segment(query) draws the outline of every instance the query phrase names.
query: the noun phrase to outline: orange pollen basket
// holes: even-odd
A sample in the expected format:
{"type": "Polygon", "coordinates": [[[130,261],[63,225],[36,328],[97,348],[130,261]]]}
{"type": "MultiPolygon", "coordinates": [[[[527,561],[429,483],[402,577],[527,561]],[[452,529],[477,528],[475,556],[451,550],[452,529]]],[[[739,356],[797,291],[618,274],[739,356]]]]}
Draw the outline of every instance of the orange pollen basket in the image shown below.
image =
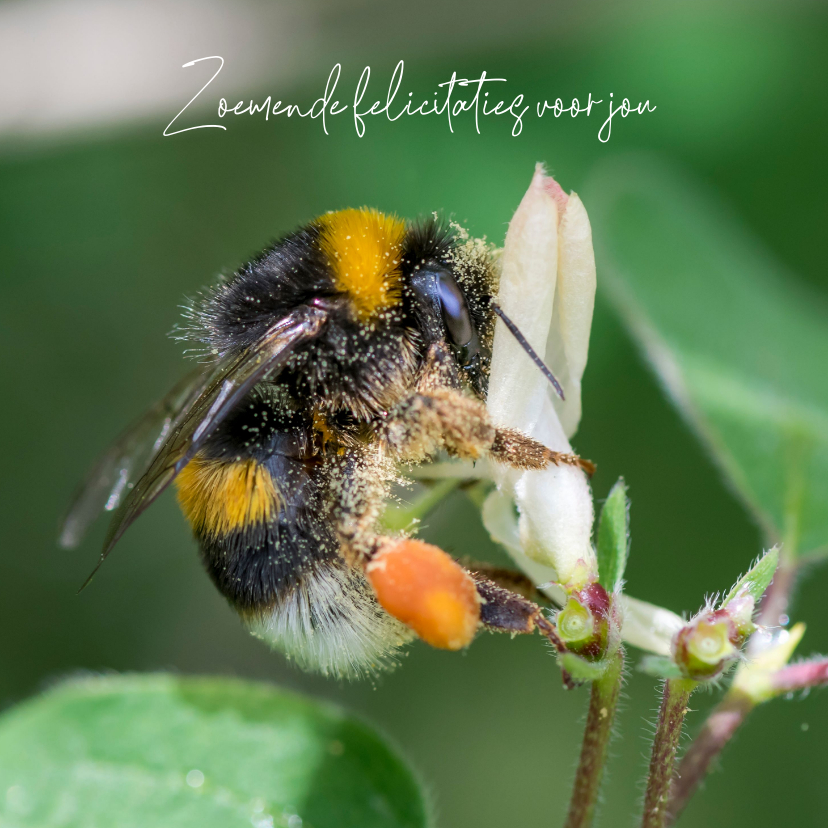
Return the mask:
{"type": "Polygon", "coordinates": [[[401,539],[388,541],[366,567],[366,574],[380,604],[388,613],[408,626],[430,645],[441,649],[458,650],[470,645],[480,624],[480,599],[473,580],[467,572],[448,555],[437,547],[417,540],[401,539]]]}

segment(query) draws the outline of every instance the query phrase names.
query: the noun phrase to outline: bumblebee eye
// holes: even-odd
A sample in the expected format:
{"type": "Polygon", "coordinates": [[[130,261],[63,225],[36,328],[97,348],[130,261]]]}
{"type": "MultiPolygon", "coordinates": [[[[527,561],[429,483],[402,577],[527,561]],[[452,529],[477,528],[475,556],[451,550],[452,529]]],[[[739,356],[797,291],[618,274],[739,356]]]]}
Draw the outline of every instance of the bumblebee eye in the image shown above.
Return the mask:
{"type": "Polygon", "coordinates": [[[450,274],[441,271],[437,273],[437,290],[440,302],[443,321],[450,337],[454,344],[459,347],[468,346],[474,337],[474,332],[467,304],[463,295],[458,286],[450,274]]]}

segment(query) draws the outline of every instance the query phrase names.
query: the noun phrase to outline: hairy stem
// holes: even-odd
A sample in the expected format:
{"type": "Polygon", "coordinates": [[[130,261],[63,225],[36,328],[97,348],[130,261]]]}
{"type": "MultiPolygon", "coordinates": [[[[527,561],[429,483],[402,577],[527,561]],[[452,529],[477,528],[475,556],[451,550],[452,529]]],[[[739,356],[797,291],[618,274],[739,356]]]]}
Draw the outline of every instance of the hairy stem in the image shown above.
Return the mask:
{"type": "Polygon", "coordinates": [[[565,828],[585,828],[591,824],[596,806],[618,700],[623,682],[624,649],[619,646],[603,675],[592,683],[591,695],[580,758],[565,828]]]}
{"type": "Polygon", "coordinates": [[[688,679],[668,679],[665,683],[649,768],[642,823],[642,828],[663,828],[666,824],[668,800],[672,783],[675,758],[690,695],[697,683],[688,679]]]}
{"type": "Polygon", "coordinates": [[[732,689],[727,693],[722,701],[712,712],[698,735],[679,763],[677,775],[671,788],[665,824],[670,826],[676,820],[708,772],[713,762],[756,704],[745,693],[732,689]]]}

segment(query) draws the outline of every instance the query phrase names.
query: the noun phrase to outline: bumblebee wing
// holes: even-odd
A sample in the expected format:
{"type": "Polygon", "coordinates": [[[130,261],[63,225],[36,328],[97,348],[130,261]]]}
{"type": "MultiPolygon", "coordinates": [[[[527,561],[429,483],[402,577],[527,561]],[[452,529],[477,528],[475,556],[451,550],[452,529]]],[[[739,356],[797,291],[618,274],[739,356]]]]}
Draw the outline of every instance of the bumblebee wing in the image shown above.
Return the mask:
{"type": "Polygon", "coordinates": [[[86,582],[90,580],[124,532],[172,481],[213,433],[218,426],[258,382],[281,371],[298,345],[316,337],[327,317],[325,310],[310,306],[303,306],[272,326],[259,341],[239,355],[229,355],[218,362],[207,384],[192,404],[183,414],[151,458],[146,471],[127,495],[111,522],[99,563],[86,582]]]}
{"type": "Polygon", "coordinates": [[[171,391],[121,434],[106,452],[96,462],[74,496],[61,525],[59,543],[65,548],[75,548],[82,540],[91,524],[102,511],[112,511],[118,507],[127,493],[147,470],[154,454],[202,392],[209,381],[211,370],[203,365],[182,379],[171,391]]]}

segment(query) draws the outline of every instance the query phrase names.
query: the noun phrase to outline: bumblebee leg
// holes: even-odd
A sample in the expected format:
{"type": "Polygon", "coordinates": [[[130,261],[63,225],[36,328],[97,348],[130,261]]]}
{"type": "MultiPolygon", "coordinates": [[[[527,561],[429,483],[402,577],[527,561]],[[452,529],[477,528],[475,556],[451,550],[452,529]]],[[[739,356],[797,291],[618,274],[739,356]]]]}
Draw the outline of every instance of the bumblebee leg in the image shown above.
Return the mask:
{"type": "Polygon", "coordinates": [[[476,581],[487,580],[511,593],[515,593],[529,601],[536,603],[549,601],[548,597],[540,591],[533,581],[521,571],[511,568],[474,560],[465,556],[458,561],[468,570],[476,581]]]}
{"type": "Polygon", "coordinates": [[[480,626],[490,630],[518,634],[529,634],[537,630],[551,642],[558,652],[566,650],[553,625],[545,616],[540,606],[522,595],[511,591],[477,573],[469,572],[438,547],[414,539],[377,536],[376,551],[365,563],[365,572],[379,602],[387,612],[414,630],[423,640],[435,647],[453,650],[462,649],[470,644],[480,626]]]}
{"type": "Polygon", "coordinates": [[[542,444],[514,429],[498,428],[490,451],[491,457],[497,461],[516,468],[529,469],[543,469],[551,463],[555,465],[570,465],[580,467],[590,476],[596,471],[595,464],[572,453],[564,453],[552,451],[542,444]]]}
{"type": "Polygon", "coordinates": [[[496,437],[496,430],[489,420],[487,410],[482,403],[453,388],[442,387],[412,394],[394,410],[384,424],[382,435],[384,441],[400,460],[411,462],[423,462],[442,448],[459,457],[477,460],[490,449],[496,437]]]}
{"type": "Polygon", "coordinates": [[[457,389],[443,386],[431,388],[428,392],[416,393],[401,403],[384,424],[383,435],[385,441],[400,460],[411,462],[420,462],[435,454],[442,447],[457,457],[475,460],[488,454],[494,460],[519,469],[542,469],[553,463],[579,466],[591,475],[595,469],[594,464],[573,454],[554,452],[535,440],[513,429],[499,428],[492,424],[484,404],[457,389]]]}
{"type": "Polygon", "coordinates": [[[557,634],[554,625],[544,616],[540,606],[521,595],[504,588],[493,581],[483,577],[476,573],[471,573],[481,600],[480,621],[487,630],[514,634],[529,634],[537,630],[546,637],[558,652],[564,652],[565,646],[557,634]]]}
{"type": "Polygon", "coordinates": [[[380,537],[376,538],[376,551],[365,563],[365,574],[373,589],[379,604],[391,615],[413,630],[419,637],[434,647],[452,650],[462,649],[470,644],[480,626],[482,601],[473,577],[440,548],[421,541],[407,538],[380,537]]]}
{"type": "MultiPolygon", "coordinates": [[[[349,565],[363,571],[382,609],[407,626],[425,641],[435,647],[456,650],[469,646],[480,626],[513,633],[529,633],[537,629],[558,648],[562,646],[553,626],[544,616],[539,606],[528,598],[504,588],[483,575],[471,573],[438,547],[410,538],[394,538],[376,533],[375,529],[391,473],[384,463],[381,452],[374,460],[349,456],[332,470],[332,483],[337,503],[336,525],[343,557],[349,565]]],[[[422,407],[419,412],[434,412],[433,398],[418,394],[415,404],[422,407]]],[[[486,410],[475,401],[460,394],[460,398],[486,410]]],[[[411,430],[411,440],[424,440],[411,430]]],[[[481,426],[493,429],[486,420],[481,426]]]]}

